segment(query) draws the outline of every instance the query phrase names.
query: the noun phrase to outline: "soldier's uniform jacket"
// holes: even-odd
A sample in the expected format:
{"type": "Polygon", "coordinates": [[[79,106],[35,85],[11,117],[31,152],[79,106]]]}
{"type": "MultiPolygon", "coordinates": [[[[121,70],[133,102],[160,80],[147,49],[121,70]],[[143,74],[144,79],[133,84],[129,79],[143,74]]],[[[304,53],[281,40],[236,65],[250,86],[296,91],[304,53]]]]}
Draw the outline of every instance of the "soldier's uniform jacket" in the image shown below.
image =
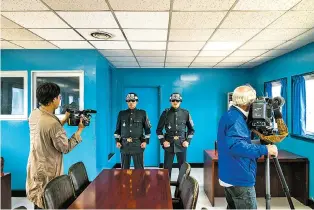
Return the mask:
{"type": "Polygon", "coordinates": [[[162,146],[165,141],[169,141],[171,146],[164,149],[170,152],[183,152],[187,149],[181,145],[185,141],[190,143],[193,137],[195,131],[194,128],[194,124],[191,116],[187,110],[181,108],[175,109],[173,108],[167,109],[163,112],[160,118],[156,132],[162,146]],[[163,132],[164,127],[166,131],[165,136],[163,132]],[[185,131],[187,127],[187,132],[185,131]]]}
{"type": "Polygon", "coordinates": [[[120,111],[118,117],[116,126],[116,130],[114,134],[117,143],[118,141],[123,145],[120,149],[122,153],[126,153],[131,154],[139,153],[145,151],[140,146],[142,142],[146,142],[148,145],[151,132],[151,125],[147,115],[146,111],[138,109],[129,109],[120,111]],[[145,131],[145,136],[143,131],[143,130],[145,131]]]}

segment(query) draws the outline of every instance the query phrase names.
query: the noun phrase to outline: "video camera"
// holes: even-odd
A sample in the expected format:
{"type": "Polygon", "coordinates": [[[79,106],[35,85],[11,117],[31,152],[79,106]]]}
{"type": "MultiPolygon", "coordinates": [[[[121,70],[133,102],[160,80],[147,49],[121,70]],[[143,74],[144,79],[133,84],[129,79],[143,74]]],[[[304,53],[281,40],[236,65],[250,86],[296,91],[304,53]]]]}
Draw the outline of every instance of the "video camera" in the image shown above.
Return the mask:
{"type": "Polygon", "coordinates": [[[257,98],[253,103],[250,109],[249,116],[249,121],[248,119],[250,129],[254,129],[266,136],[272,135],[276,134],[276,131],[274,127],[274,107],[279,108],[283,106],[285,102],[284,98],[280,97],[274,97],[273,99],[266,97],[260,97],[262,98],[257,98]]]}
{"type": "Polygon", "coordinates": [[[84,126],[89,126],[90,122],[92,115],[90,115],[98,112],[96,110],[88,109],[80,111],[81,110],[70,108],[69,108],[65,110],[70,113],[70,115],[68,121],[68,125],[71,126],[78,126],[80,122],[80,117],[81,119],[82,117],[84,126]]]}

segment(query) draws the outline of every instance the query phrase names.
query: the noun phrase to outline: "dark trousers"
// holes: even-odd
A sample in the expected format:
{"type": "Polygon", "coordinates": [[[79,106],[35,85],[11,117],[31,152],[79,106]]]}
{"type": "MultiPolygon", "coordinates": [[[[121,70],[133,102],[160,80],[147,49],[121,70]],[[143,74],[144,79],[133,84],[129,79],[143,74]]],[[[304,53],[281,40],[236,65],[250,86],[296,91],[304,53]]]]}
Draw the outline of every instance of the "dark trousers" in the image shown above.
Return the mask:
{"type": "Polygon", "coordinates": [[[172,163],[173,165],[174,156],[176,155],[179,166],[179,170],[180,169],[182,164],[186,161],[186,151],[182,152],[176,152],[178,153],[170,152],[165,150],[164,155],[164,169],[168,169],[169,176],[171,179],[172,163]]]}
{"type": "Polygon", "coordinates": [[[122,169],[130,169],[131,157],[133,158],[134,166],[135,169],[144,169],[144,166],[143,153],[129,154],[127,154],[121,153],[121,161],[122,169]]]}
{"type": "Polygon", "coordinates": [[[233,186],[231,187],[225,187],[224,189],[226,197],[227,202],[228,204],[227,209],[257,209],[257,205],[256,194],[254,186],[252,187],[247,187],[233,186]]]}

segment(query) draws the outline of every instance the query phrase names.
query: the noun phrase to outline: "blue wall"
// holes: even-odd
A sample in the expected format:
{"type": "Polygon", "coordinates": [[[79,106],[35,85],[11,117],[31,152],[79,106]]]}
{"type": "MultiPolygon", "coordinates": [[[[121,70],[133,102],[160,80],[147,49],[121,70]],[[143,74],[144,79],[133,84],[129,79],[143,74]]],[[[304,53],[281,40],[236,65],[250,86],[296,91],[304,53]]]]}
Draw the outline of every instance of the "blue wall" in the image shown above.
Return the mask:
{"type": "MultiPolygon", "coordinates": [[[[252,72],[252,78],[255,78],[254,84],[257,90],[264,90],[264,82],[286,77],[288,80],[287,97],[286,104],[287,102],[288,124],[288,128],[291,130],[292,127],[291,122],[292,117],[291,112],[291,76],[304,73],[314,71],[314,43],[313,43],[275,59],[253,69],[252,72]]],[[[313,201],[314,199],[314,153],[313,155],[314,147],[314,140],[310,140],[308,141],[299,139],[289,136],[283,141],[279,144],[280,148],[308,158],[310,162],[310,175],[309,173],[310,181],[310,196],[313,201]]],[[[314,92],[314,90],[310,91],[314,92]]]]}
{"type": "MultiPolygon", "coordinates": [[[[227,93],[233,91],[236,86],[247,83],[249,79],[248,72],[250,71],[246,69],[160,69],[154,69],[118,69],[113,72],[113,113],[113,124],[115,124],[118,113],[122,108],[124,102],[123,89],[126,87],[160,87],[161,93],[161,100],[160,102],[161,112],[166,108],[170,107],[169,97],[172,92],[177,92],[182,93],[183,99],[181,107],[189,110],[194,121],[196,130],[195,135],[188,150],[187,161],[193,163],[203,163],[203,149],[213,149],[216,138],[217,128],[218,122],[223,112],[227,110],[227,93]],[[195,81],[184,81],[187,76],[198,79],[195,81]],[[181,79],[183,76],[183,82],[181,79]]],[[[163,149],[160,148],[160,162],[163,163],[163,149]]],[[[156,125],[153,125],[152,132],[156,132],[156,125]]],[[[140,98],[141,103],[145,103],[145,98],[140,98]]],[[[120,158],[117,154],[117,162],[120,162],[120,158]]],[[[159,139],[153,139],[156,141],[159,139]]]]}
{"type": "MultiPolygon", "coordinates": [[[[31,81],[31,70],[84,70],[84,88],[85,92],[84,103],[84,108],[97,109],[104,108],[100,113],[100,118],[103,119],[109,115],[108,108],[110,102],[102,104],[96,102],[96,96],[104,98],[108,97],[108,92],[104,91],[103,92],[95,91],[100,87],[106,87],[109,81],[108,74],[109,68],[108,63],[97,51],[91,50],[1,50],[1,70],[28,70],[28,115],[31,110],[31,81]],[[96,72],[103,78],[98,81],[98,87],[96,84],[96,72]]],[[[12,172],[12,189],[25,189],[26,169],[29,151],[29,129],[27,121],[1,121],[1,154],[5,159],[5,172],[12,172]]],[[[93,119],[90,126],[85,129],[82,134],[83,142],[76,147],[76,148],[64,157],[64,172],[67,173],[69,166],[78,161],[83,161],[86,165],[90,179],[94,179],[97,174],[97,170],[101,167],[109,167],[111,166],[106,159],[97,160],[97,167],[96,164],[96,158],[102,158],[102,153],[107,153],[105,143],[107,141],[108,131],[96,129],[96,123],[100,124],[100,126],[104,126],[102,121],[100,121],[97,114],[93,119]]],[[[75,132],[77,128],[65,126],[68,136],[75,132]]]]}

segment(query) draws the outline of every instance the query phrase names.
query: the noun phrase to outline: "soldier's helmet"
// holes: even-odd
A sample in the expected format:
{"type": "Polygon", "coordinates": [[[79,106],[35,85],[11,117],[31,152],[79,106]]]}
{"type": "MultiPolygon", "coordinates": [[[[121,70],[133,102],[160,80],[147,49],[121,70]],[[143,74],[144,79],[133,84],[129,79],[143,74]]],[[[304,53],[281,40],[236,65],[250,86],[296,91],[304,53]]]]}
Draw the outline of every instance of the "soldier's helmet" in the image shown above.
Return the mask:
{"type": "Polygon", "coordinates": [[[169,100],[171,103],[172,100],[176,100],[182,102],[182,96],[178,93],[172,93],[169,100]]]}
{"type": "Polygon", "coordinates": [[[134,101],[138,101],[138,97],[137,94],[133,93],[129,93],[128,95],[127,93],[126,100],[125,98],[126,102],[134,100],[134,101]]]}

